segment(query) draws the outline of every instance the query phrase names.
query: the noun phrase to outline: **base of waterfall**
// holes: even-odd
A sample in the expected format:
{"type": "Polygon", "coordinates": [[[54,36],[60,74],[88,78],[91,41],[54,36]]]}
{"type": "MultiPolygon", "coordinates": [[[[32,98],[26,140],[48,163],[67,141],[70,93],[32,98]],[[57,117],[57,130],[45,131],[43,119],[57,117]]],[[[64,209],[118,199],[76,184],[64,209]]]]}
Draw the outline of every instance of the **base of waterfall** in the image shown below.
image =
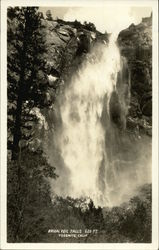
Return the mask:
{"type": "Polygon", "coordinates": [[[128,201],[123,203],[119,206],[107,207],[95,207],[93,201],[89,198],[74,199],[70,197],[63,198],[58,196],[54,196],[52,200],[52,208],[51,215],[54,220],[51,227],[48,229],[48,233],[45,237],[44,242],[86,243],[140,243],[144,242],[148,243],[151,242],[151,184],[146,184],[138,188],[138,193],[134,196],[131,197],[128,201]]]}

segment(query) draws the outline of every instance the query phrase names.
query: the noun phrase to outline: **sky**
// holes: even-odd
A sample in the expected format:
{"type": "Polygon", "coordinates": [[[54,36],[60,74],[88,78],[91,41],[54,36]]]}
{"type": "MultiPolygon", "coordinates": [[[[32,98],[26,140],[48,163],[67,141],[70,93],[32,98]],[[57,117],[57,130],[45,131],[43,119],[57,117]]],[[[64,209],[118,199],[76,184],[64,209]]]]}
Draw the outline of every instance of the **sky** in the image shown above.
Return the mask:
{"type": "Polygon", "coordinates": [[[54,19],[58,18],[63,19],[67,21],[74,21],[75,19],[82,22],[86,21],[94,23],[96,27],[99,31],[104,32],[106,31],[111,33],[112,32],[118,33],[123,29],[128,27],[131,23],[137,24],[142,21],[142,17],[145,17],[150,16],[151,12],[151,7],[139,7],[131,6],[133,7],[124,6],[118,7],[120,6],[116,6],[112,5],[114,6],[94,7],[40,7],[39,10],[43,12],[45,14],[48,9],[51,10],[54,19]]]}

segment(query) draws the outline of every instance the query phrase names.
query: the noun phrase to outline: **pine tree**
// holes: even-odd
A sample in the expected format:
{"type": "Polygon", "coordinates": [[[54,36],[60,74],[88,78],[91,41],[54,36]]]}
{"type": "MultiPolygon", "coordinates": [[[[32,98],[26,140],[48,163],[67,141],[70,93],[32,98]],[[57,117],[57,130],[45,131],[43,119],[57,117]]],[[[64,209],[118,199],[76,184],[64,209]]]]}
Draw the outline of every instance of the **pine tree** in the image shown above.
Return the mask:
{"type": "Polygon", "coordinates": [[[42,109],[50,105],[52,101],[47,98],[47,94],[49,90],[49,85],[47,77],[44,57],[45,53],[45,42],[42,33],[43,27],[41,21],[42,16],[38,11],[38,7],[16,7],[14,8],[8,8],[8,24],[7,29],[8,49],[7,59],[8,101],[8,150],[11,150],[11,156],[12,160],[8,160],[7,185],[7,215],[8,237],[8,242],[24,242],[26,236],[23,232],[25,228],[29,235],[35,233],[38,220],[41,220],[45,211],[51,206],[50,191],[50,187],[47,178],[56,178],[55,168],[49,165],[42,148],[35,151],[31,150],[27,145],[28,140],[35,138],[34,131],[35,124],[39,121],[36,113],[32,111],[37,108],[42,109]],[[32,221],[33,218],[35,224],[31,228],[27,221],[32,221]],[[41,214],[39,214],[37,207],[40,207],[41,214]]]}
{"type": "Polygon", "coordinates": [[[35,107],[41,108],[49,104],[46,97],[48,86],[44,56],[45,50],[45,42],[41,32],[42,28],[41,17],[37,7],[25,7],[19,8],[8,8],[8,63],[7,67],[8,69],[7,73],[8,83],[8,136],[10,137],[8,145],[12,152],[12,159],[16,160],[18,157],[20,139],[29,140],[28,133],[31,128],[29,121],[33,121],[37,118],[29,111],[35,107]],[[21,132],[25,129],[26,133],[21,132]]]}
{"type": "Polygon", "coordinates": [[[53,20],[51,11],[49,10],[47,10],[46,13],[46,18],[47,20],[52,21],[53,20]]]}

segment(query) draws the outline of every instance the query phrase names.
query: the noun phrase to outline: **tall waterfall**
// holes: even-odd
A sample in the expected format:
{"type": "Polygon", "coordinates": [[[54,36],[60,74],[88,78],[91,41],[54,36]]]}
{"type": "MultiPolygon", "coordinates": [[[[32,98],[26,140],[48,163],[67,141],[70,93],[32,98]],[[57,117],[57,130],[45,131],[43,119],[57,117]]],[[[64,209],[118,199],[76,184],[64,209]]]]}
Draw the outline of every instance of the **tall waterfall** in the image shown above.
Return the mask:
{"type": "Polygon", "coordinates": [[[126,127],[128,119],[126,119],[130,103],[130,80],[129,69],[126,59],[121,56],[116,41],[119,32],[131,24],[137,22],[130,12],[130,8],[122,6],[121,11],[113,5],[112,7],[104,8],[73,8],[69,9],[64,17],[64,20],[74,21],[76,19],[82,22],[86,21],[94,23],[99,31],[103,33],[106,31],[113,34],[109,37],[109,43],[103,42],[94,46],[91,52],[87,53],[83,62],[65,84],[64,91],[57,99],[49,120],[54,127],[53,131],[49,133],[46,151],[49,157],[51,164],[56,167],[56,173],[60,176],[55,180],[50,180],[53,194],[66,197],[69,196],[74,198],[87,197],[91,198],[96,206],[113,206],[118,205],[132,197],[136,191],[134,191],[137,187],[146,183],[151,182],[151,151],[149,138],[145,136],[140,137],[140,132],[135,136],[136,130],[128,131],[126,127]]]}
{"type": "Polygon", "coordinates": [[[147,157],[143,152],[149,153],[149,148],[146,148],[147,143],[145,138],[136,141],[126,134],[126,116],[129,108],[130,96],[129,70],[127,64],[126,59],[122,57],[116,43],[115,37],[111,36],[108,43],[97,44],[86,57],[82,64],[69,80],[61,96],[57,102],[55,111],[50,119],[55,126],[48,139],[48,148],[47,152],[51,162],[56,168],[56,173],[60,176],[55,180],[50,181],[53,195],[76,198],[91,198],[96,206],[111,206],[118,205],[132,196],[135,188],[151,180],[150,162],[148,162],[147,157]]]}
{"type": "MultiPolygon", "coordinates": [[[[95,204],[109,203],[109,198],[107,182],[107,169],[109,165],[107,161],[107,154],[105,142],[105,135],[106,131],[102,123],[102,113],[105,106],[109,118],[109,103],[112,92],[116,89],[116,85],[118,73],[120,70],[120,62],[121,60],[119,50],[116,44],[113,35],[110,39],[109,44],[104,44],[98,48],[94,49],[90,54],[88,59],[83,64],[81,68],[73,78],[69,86],[65,89],[64,100],[60,107],[60,111],[62,120],[62,129],[58,137],[58,143],[65,166],[69,172],[69,185],[64,186],[67,195],[75,198],[84,197],[88,197],[92,198],[95,204]],[[105,178],[99,178],[101,171],[105,178]],[[104,179],[104,184],[101,189],[101,183],[104,179]],[[104,170],[102,166],[104,160],[104,170]]],[[[62,178],[67,178],[66,176],[62,178]]]]}

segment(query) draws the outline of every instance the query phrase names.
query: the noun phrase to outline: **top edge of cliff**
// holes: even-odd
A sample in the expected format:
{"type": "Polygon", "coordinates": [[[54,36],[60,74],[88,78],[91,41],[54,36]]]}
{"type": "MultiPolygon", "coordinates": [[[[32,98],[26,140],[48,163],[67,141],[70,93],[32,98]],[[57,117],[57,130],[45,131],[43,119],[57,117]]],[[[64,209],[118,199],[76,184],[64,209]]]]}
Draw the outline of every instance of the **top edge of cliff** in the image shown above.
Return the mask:
{"type": "MultiPolygon", "coordinates": [[[[52,27],[52,30],[56,30],[60,28],[67,29],[65,30],[71,33],[72,30],[72,33],[79,32],[85,32],[85,34],[89,34],[89,33],[93,35],[94,32],[99,40],[100,38],[106,40],[104,41],[108,41],[109,35],[107,32],[103,33],[97,30],[95,25],[93,24],[95,23],[88,22],[84,22],[83,25],[80,21],[74,20],[76,21],[68,21],[61,19],[57,18],[59,19],[51,19],[53,20],[46,19],[42,19],[43,25],[45,26],[52,27]]],[[[65,32],[65,34],[63,33],[65,36],[66,34],[65,32]]]]}
{"type": "Polygon", "coordinates": [[[140,47],[143,49],[149,49],[152,45],[152,12],[151,15],[148,17],[143,17],[141,22],[140,23],[136,25],[133,23],[127,28],[121,31],[118,36],[118,43],[121,49],[123,48],[126,49],[130,49],[136,47],[140,47]]]}
{"type": "MultiPolygon", "coordinates": [[[[61,75],[72,63],[73,58],[81,58],[81,62],[83,56],[87,54],[91,49],[94,44],[102,42],[108,44],[109,36],[108,32],[102,33],[98,31],[93,23],[87,22],[83,24],[76,20],[72,22],[70,21],[65,21],[61,19],[54,20],[42,19],[42,24],[44,28],[41,31],[45,39],[47,50],[45,57],[48,64],[50,68],[53,68],[61,75]]],[[[78,62],[79,65],[79,59],[78,62]]]]}

